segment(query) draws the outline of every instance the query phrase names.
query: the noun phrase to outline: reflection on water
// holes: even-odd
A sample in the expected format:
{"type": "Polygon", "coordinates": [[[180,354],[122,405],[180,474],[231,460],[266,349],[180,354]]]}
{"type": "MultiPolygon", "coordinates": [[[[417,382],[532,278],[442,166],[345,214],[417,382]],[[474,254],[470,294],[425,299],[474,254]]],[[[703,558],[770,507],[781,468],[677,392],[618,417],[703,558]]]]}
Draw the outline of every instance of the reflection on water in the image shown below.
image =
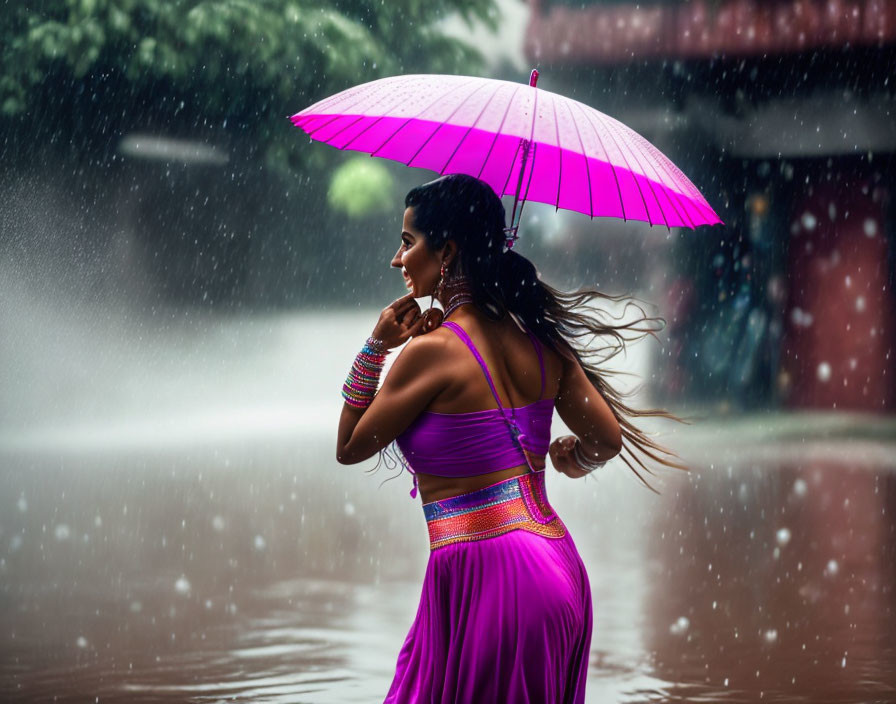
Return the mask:
{"type": "Polygon", "coordinates": [[[663,587],[652,590],[646,634],[658,677],[670,683],[664,693],[688,699],[698,694],[704,701],[839,701],[896,700],[896,618],[894,611],[896,474],[857,463],[809,463],[757,466],[739,471],[709,472],[702,470],[693,488],[681,493],[656,522],[648,541],[647,556],[656,569],[653,580],[663,587]]]}
{"type": "MultiPolygon", "coordinates": [[[[327,315],[168,324],[134,334],[135,322],[80,337],[60,320],[68,361],[56,364],[51,334],[0,348],[6,388],[0,433],[0,699],[11,701],[367,702],[381,699],[388,687],[398,650],[414,615],[428,548],[420,505],[408,499],[409,479],[337,466],[332,456],[341,381],[375,314],[327,315]]],[[[808,440],[783,432],[758,444],[765,431],[740,427],[737,432],[678,431],[672,444],[696,466],[691,475],[669,474],[659,498],[645,491],[617,465],[595,480],[576,482],[549,473],[551,500],[568,525],[589,568],[596,606],[588,701],[610,701],[896,701],[896,521],[896,475],[891,446],[882,441],[808,440]]]]}

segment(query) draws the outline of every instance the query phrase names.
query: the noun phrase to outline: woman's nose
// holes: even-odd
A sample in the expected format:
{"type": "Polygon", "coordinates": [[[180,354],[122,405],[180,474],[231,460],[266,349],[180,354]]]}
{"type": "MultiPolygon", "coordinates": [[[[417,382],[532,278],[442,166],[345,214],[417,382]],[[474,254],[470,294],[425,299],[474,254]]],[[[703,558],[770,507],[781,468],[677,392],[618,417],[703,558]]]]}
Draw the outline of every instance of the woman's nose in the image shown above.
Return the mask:
{"type": "Polygon", "coordinates": [[[391,261],[391,267],[396,268],[401,268],[402,266],[401,258],[400,255],[401,249],[400,247],[396,252],[391,261]]]}

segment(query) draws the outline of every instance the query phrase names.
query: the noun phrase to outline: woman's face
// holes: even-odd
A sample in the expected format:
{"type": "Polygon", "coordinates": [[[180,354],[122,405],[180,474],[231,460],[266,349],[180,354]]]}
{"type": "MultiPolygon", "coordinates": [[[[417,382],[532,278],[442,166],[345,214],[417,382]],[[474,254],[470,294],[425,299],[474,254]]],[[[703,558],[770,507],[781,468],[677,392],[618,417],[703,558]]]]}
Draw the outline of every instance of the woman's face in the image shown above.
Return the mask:
{"type": "Polygon", "coordinates": [[[400,268],[408,289],[416,299],[431,295],[439,280],[442,260],[439,252],[433,252],[427,247],[423,233],[414,227],[413,214],[413,209],[409,207],[405,210],[401,238],[401,244],[391,262],[391,267],[400,268]]]}

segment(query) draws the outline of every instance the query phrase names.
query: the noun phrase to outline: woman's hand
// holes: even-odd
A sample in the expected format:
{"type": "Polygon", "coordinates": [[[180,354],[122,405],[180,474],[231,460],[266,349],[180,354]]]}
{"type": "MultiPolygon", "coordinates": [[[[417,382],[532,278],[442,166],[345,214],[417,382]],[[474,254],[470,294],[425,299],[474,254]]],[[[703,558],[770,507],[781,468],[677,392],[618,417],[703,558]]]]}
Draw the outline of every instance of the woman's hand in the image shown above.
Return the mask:
{"type": "Polygon", "coordinates": [[[383,310],[371,336],[382,341],[385,349],[390,350],[403,344],[421,331],[426,321],[411,293],[408,293],[392,303],[383,310]]]}
{"type": "Polygon", "coordinates": [[[580,468],[575,461],[573,451],[578,440],[576,436],[570,435],[557,437],[550,445],[549,450],[549,454],[553,465],[556,470],[572,478],[578,478],[586,476],[589,472],[580,468]]]}

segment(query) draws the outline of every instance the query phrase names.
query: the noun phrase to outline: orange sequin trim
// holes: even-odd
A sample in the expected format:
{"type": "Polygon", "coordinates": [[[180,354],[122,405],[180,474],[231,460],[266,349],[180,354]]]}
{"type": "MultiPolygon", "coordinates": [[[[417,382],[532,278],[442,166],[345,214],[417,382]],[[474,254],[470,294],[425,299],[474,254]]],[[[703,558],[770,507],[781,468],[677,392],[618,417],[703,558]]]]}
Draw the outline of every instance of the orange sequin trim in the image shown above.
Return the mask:
{"type": "MultiPolygon", "coordinates": [[[[439,502],[438,515],[427,522],[431,550],[450,544],[482,540],[498,536],[514,530],[522,530],[551,538],[563,538],[566,534],[565,526],[548,503],[544,491],[543,472],[513,478],[476,492],[439,502]]],[[[432,506],[430,510],[436,512],[436,507],[432,506]]]]}

